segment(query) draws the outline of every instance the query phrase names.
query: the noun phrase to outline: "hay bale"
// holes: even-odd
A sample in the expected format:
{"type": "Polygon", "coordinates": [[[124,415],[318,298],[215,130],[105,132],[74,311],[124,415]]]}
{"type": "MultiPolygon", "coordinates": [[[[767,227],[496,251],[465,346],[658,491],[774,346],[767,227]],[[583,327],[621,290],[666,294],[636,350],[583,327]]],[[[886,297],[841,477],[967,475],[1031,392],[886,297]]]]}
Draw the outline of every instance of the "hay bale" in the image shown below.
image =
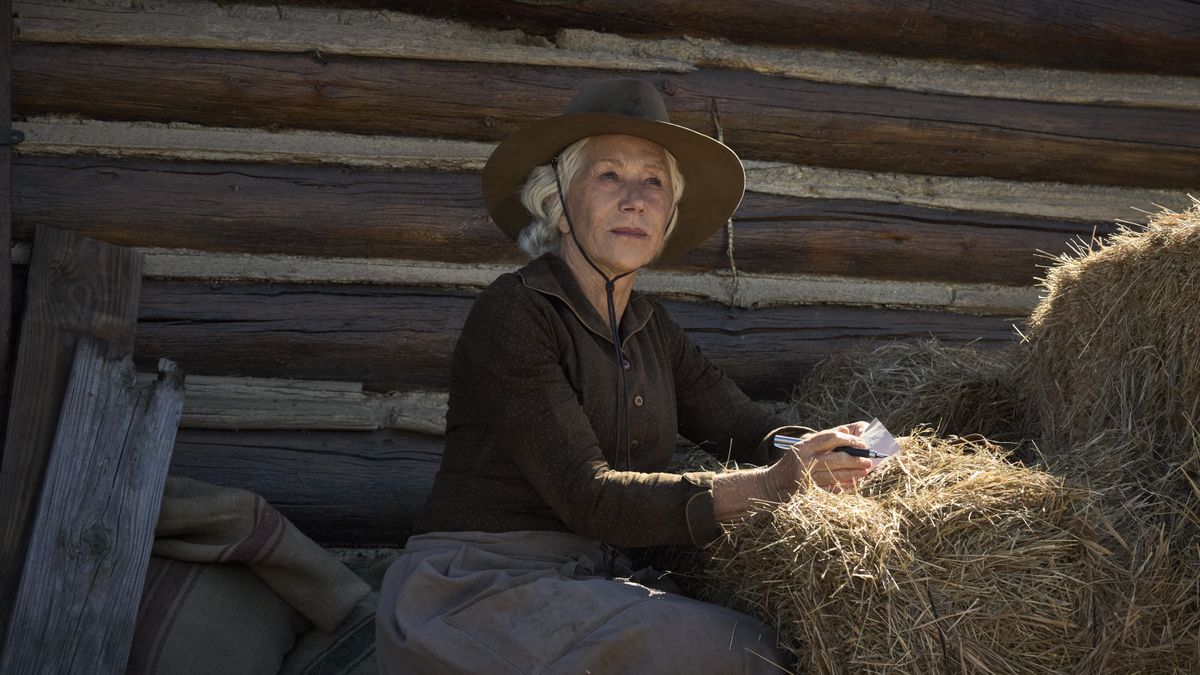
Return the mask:
{"type": "Polygon", "coordinates": [[[706,568],[706,597],[774,623],[799,660],[799,672],[1200,672],[1200,311],[1200,207],[1181,213],[1163,211],[1144,228],[1131,228],[1058,259],[1045,278],[1046,297],[1032,315],[1020,353],[986,354],[931,342],[898,344],[844,354],[821,365],[796,389],[794,415],[819,428],[877,415],[896,432],[927,424],[942,432],[1017,442],[1034,438],[1042,453],[1047,471],[1010,466],[990,443],[964,453],[959,445],[927,435],[905,440],[906,453],[871,476],[858,492],[836,495],[814,490],[728,529],[706,568]]]}
{"type": "Polygon", "coordinates": [[[822,361],[793,391],[791,415],[815,428],[827,428],[850,421],[878,417],[891,430],[907,430],[927,425],[941,435],[982,435],[995,442],[1021,444],[1031,437],[1037,426],[1029,423],[1028,406],[1014,374],[1014,357],[1009,351],[984,352],[966,347],[948,347],[933,339],[915,342],[895,342],[880,346],[853,349],[822,361]]]}
{"type": "Polygon", "coordinates": [[[856,493],[832,494],[815,489],[728,528],[706,569],[709,599],[749,612],[778,627],[786,647],[798,657],[798,672],[947,672],[1046,673],[1078,671],[1095,649],[1086,628],[1092,623],[1093,589],[1106,571],[1088,514],[1092,505],[1087,493],[1066,488],[1062,480],[1044,472],[1011,465],[995,445],[953,443],[926,435],[903,439],[904,453],[872,474],[856,493]]]}
{"type": "Polygon", "coordinates": [[[1106,560],[1105,582],[1096,585],[1094,631],[1105,638],[1097,641],[1093,661],[1097,672],[1200,673],[1200,432],[1173,441],[1170,451],[1155,450],[1156,440],[1118,429],[1103,431],[1087,442],[1074,444],[1049,459],[1050,470],[1094,491],[1098,499],[1100,543],[1113,553],[1106,560]],[[1182,462],[1164,463],[1164,456],[1186,457],[1182,462]]]}
{"type": "Polygon", "coordinates": [[[1105,241],[1080,245],[1075,255],[1065,255],[1056,260],[1044,279],[1045,297],[1032,313],[1026,336],[1026,358],[1020,369],[1040,415],[1046,453],[1062,452],[1076,444],[1087,443],[1101,430],[1120,429],[1126,436],[1148,438],[1152,447],[1167,451],[1178,439],[1187,438],[1200,414],[1200,268],[1200,200],[1183,214],[1167,210],[1153,217],[1145,228],[1126,227],[1105,241]]]}

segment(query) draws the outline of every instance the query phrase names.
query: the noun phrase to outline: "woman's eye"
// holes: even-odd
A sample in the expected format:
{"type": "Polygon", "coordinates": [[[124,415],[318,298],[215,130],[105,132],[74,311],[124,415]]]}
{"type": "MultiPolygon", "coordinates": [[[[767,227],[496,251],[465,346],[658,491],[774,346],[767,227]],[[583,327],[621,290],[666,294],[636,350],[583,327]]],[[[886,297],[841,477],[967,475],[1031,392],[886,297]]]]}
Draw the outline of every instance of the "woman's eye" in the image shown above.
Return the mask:
{"type": "Polygon", "coordinates": [[[648,184],[658,186],[662,186],[663,182],[661,178],[653,176],[644,181],[648,184]]]}
{"type": "Polygon", "coordinates": [[[617,174],[613,171],[608,171],[601,174],[600,177],[603,180],[617,180],[618,178],[617,174]]]}

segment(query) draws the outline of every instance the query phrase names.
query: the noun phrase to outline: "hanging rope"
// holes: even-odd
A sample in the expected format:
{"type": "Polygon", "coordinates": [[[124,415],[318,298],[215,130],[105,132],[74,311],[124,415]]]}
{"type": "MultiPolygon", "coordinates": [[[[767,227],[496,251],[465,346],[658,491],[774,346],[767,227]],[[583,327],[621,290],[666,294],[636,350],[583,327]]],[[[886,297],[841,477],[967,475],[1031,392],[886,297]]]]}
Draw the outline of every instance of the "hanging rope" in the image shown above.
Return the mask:
{"type": "MultiPolygon", "coordinates": [[[[734,256],[734,227],[731,215],[726,224],[726,254],[732,276],[732,284],[729,308],[736,306],[740,280],[734,256]]],[[[720,122],[716,98],[711,99],[710,112],[716,132],[717,141],[724,143],[723,136],[723,129],[720,122]]]]}

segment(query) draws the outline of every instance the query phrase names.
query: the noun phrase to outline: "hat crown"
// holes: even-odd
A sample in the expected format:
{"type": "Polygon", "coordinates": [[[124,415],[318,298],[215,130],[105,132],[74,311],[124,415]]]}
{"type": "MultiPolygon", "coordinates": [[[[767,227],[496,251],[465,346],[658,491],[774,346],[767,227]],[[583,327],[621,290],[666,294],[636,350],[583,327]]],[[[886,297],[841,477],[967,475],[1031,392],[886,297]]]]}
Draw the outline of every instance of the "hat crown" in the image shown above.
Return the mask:
{"type": "Polygon", "coordinates": [[[581,91],[566,105],[564,113],[604,113],[664,122],[671,122],[663,99],[656,89],[644,80],[630,79],[619,79],[600,82],[581,91]]]}

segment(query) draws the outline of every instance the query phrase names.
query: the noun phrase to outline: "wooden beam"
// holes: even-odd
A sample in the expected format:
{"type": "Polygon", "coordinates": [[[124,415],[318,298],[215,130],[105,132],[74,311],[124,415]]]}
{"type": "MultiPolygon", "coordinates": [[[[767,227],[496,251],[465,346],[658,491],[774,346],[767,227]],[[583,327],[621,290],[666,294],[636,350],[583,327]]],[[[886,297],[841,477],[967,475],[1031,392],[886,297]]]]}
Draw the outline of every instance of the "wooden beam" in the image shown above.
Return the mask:
{"type": "Polygon", "coordinates": [[[86,336],[78,344],[29,545],[0,662],[0,671],[7,673],[59,672],[120,673],[125,672],[162,494],[183,401],[183,376],[166,360],[160,366],[159,381],[147,387],[135,386],[132,358],[109,358],[109,344],[86,336]]]}
{"type": "MultiPolygon", "coordinates": [[[[489,143],[296,130],[276,131],[150,123],[131,123],[34,117],[19,123],[28,140],[18,149],[32,163],[43,162],[32,155],[88,156],[69,165],[69,172],[188,171],[164,164],[158,169],[91,159],[144,159],[192,162],[329,165],[362,169],[405,169],[479,173],[495,144],[489,143]]],[[[774,162],[746,161],[748,191],[794,197],[873,201],[963,211],[979,211],[1064,220],[1107,223],[1130,215],[1130,207],[1157,204],[1182,209],[1191,203],[1185,191],[999,180],[975,177],[938,176],[841,170],[774,162]]],[[[334,171],[314,180],[326,200],[351,186],[334,171]]],[[[213,170],[243,173],[248,181],[287,174],[277,167],[257,168],[243,167],[213,170]]],[[[239,182],[224,182],[219,175],[213,178],[220,187],[223,206],[247,186],[239,182]]],[[[89,187],[106,195],[110,189],[101,178],[90,178],[89,187]]]]}
{"type": "MultiPolygon", "coordinates": [[[[746,158],[843,169],[1160,188],[1192,188],[1200,171],[1200,116],[1184,111],[971,98],[822,83],[721,70],[704,70],[653,78],[666,95],[674,122],[717,135],[746,158]]],[[[14,54],[14,106],[21,115],[65,114],[122,121],[179,121],[210,126],[302,128],[364,134],[387,134],[493,141],[563,105],[582,85],[613,76],[612,71],[421,61],[183,49],[148,49],[22,44],[14,54]]]]}
{"type": "Polygon", "coordinates": [[[175,0],[142,7],[116,7],[104,2],[76,2],[66,5],[46,0],[17,1],[17,31],[22,42],[225,49],[591,68],[631,71],[688,72],[703,67],[739,70],[824,82],[882,87],[930,93],[1069,103],[1106,103],[1141,107],[1200,108],[1200,89],[1193,78],[1137,73],[1101,73],[897,57],[849,51],[734,44],[725,39],[624,37],[616,33],[574,29],[560,30],[549,39],[529,36],[518,30],[499,31],[393,12],[350,8],[314,9],[283,5],[268,11],[252,11],[242,4],[219,4],[203,0],[175,0]]]}
{"type": "Polygon", "coordinates": [[[817,47],[920,58],[981,61],[1096,70],[1200,74],[1200,8],[1186,0],[1151,0],[1134,5],[1118,0],[1102,0],[1086,3],[1047,3],[1036,0],[944,0],[934,3],[898,3],[887,0],[850,0],[836,3],[817,0],[748,0],[736,3],[697,3],[686,0],[667,0],[651,3],[634,0],[585,0],[569,3],[536,2],[528,0],[405,0],[399,1],[359,0],[358,7],[383,7],[438,17],[469,18],[472,22],[550,36],[562,28],[589,29],[604,33],[722,38],[735,42],[817,47]]]}
{"type": "MultiPolygon", "coordinates": [[[[1037,302],[1038,290],[1032,286],[1010,286],[940,282],[893,281],[807,274],[773,275],[715,270],[703,273],[646,270],[639,275],[638,290],[651,294],[685,300],[713,301],[741,309],[799,305],[826,304],[912,308],[981,315],[1008,316],[1027,314],[1037,302]]],[[[210,253],[176,249],[136,249],[146,257],[146,276],[152,278],[205,281],[311,283],[395,285],[409,287],[441,287],[474,294],[502,274],[516,270],[520,264],[460,264],[374,258],[327,258],[210,253]]],[[[27,250],[22,244],[13,248],[13,259],[21,264],[27,250]]]]}
{"type": "Polygon", "coordinates": [[[6,622],[24,561],[23,557],[31,526],[30,518],[36,505],[54,435],[76,345],[81,336],[90,336],[105,341],[110,359],[125,357],[132,351],[141,283],[141,259],[135,252],[44,227],[38,231],[29,275],[26,305],[13,381],[13,394],[0,477],[0,513],[7,514],[0,524],[0,619],[6,622]]]}
{"type": "MultiPolygon", "coordinates": [[[[478,193],[478,177],[469,174],[408,171],[380,172],[324,167],[22,157],[14,164],[14,238],[29,241],[35,223],[54,226],[127,247],[181,249],[216,253],[306,257],[314,260],[293,262],[292,269],[316,266],[316,258],[348,260],[361,281],[387,259],[463,265],[520,265],[525,256],[490,222],[478,193]]],[[[940,283],[1032,286],[1046,254],[1067,253],[1069,241],[1113,232],[1112,220],[1088,223],[865,201],[773,196],[749,192],[733,219],[737,269],[750,275],[817,276],[940,283]],[[972,264],[947,264],[966,257],[972,264]]],[[[724,231],[666,269],[675,272],[701,273],[729,268],[724,231]]],[[[235,271],[213,259],[212,274],[232,275],[235,271]]],[[[161,269],[157,252],[143,250],[152,257],[149,274],[161,269]]],[[[184,263],[180,259],[173,274],[183,275],[184,263]]]]}
{"type": "MultiPolygon", "coordinates": [[[[404,390],[383,394],[364,391],[361,383],[307,380],[189,375],[186,384],[186,398],[180,423],[180,428],[242,430],[314,430],[369,431],[392,429],[434,435],[444,435],[448,393],[444,391],[404,390]]],[[[139,374],[138,379],[144,382],[154,377],[150,374],[139,374]]]]}
{"type": "Polygon", "coordinates": [[[442,438],[392,430],[369,432],[304,431],[228,431],[183,429],[178,432],[170,473],[216,484],[251,490],[261,495],[306,534],[324,545],[397,546],[411,533],[412,524],[433,483],[442,456],[442,438]]]}
{"type": "Polygon", "coordinates": [[[830,83],[880,87],[924,93],[1062,103],[1103,104],[1196,110],[1200,103],[1200,84],[1195,77],[1162,75],[1143,72],[1131,73],[1097,72],[1029,67],[1011,67],[986,63],[883,56],[861,52],[823,49],[795,49],[730,43],[727,39],[702,39],[691,36],[671,39],[630,38],[618,34],[565,28],[556,32],[555,43],[562,50],[671,59],[700,68],[719,68],[830,83]]]}
{"type": "MultiPolygon", "coordinates": [[[[142,364],[152,365],[157,357],[169,355],[187,370],[208,375],[292,378],[362,382],[366,390],[382,392],[417,389],[446,390],[452,350],[473,299],[473,293],[440,289],[400,289],[386,286],[286,284],[224,284],[212,282],[148,281],[142,297],[136,352],[142,364]]],[[[977,340],[981,349],[1008,346],[1014,339],[1011,317],[987,317],[912,310],[816,306],[743,310],[717,305],[667,301],[665,306],[706,354],[756,399],[782,399],[817,360],[865,340],[914,339],[933,335],[955,345],[977,340]]]]}
{"type": "MultiPolygon", "coordinates": [[[[14,298],[12,291],[12,264],[10,252],[12,241],[11,184],[11,146],[0,138],[0,290],[0,327],[0,459],[4,454],[4,440],[7,423],[13,355],[12,336],[13,332],[14,298]]],[[[12,137],[9,131],[11,119],[11,63],[12,21],[11,0],[0,0],[0,133],[6,133],[10,142],[12,137]]]]}
{"type": "Polygon", "coordinates": [[[685,72],[693,67],[674,59],[559,50],[545,40],[516,42],[521,37],[496,31],[450,29],[442,22],[423,21],[415,17],[395,16],[395,22],[367,24],[361,11],[352,25],[327,12],[317,21],[280,19],[283,12],[273,12],[271,18],[259,16],[221,16],[220,4],[185,2],[166,3],[149,11],[100,4],[67,6],[44,2],[16,2],[20,14],[17,22],[22,42],[127,45],[250,50],[255,51],[351,55],[376,57],[599,68],[638,71],[685,72]]]}

